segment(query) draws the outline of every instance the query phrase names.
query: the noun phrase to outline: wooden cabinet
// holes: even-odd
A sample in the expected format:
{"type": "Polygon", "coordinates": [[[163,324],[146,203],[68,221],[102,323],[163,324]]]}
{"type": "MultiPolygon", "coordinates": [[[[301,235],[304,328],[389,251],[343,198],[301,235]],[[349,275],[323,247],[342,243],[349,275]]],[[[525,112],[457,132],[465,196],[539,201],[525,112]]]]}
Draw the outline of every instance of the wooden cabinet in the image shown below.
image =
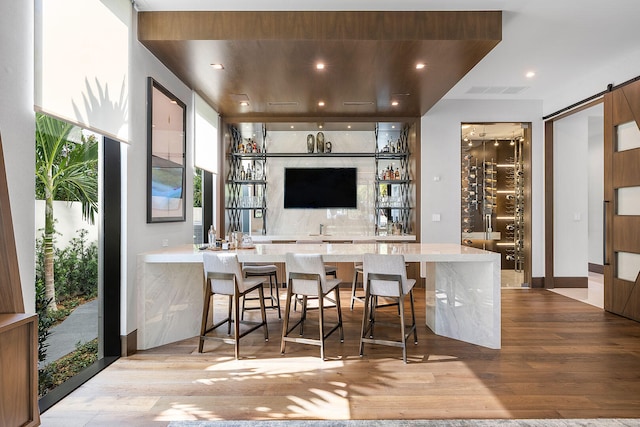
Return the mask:
{"type": "Polygon", "coordinates": [[[1,138],[0,139],[0,426],[36,426],[40,424],[37,400],[38,393],[37,362],[37,344],[38,324],[36,315],[25,314],[16,248],[9,200],[9,196],[1,138]]]}
{"type": "Polygon", "coordinates": [[[38,329],[37,316],[19,313],[14,314],[0,314],[0,368],[0,426],[39,426],[39,413],[37,399],[38,392],[37,363],[37,337],[38,329]]]}

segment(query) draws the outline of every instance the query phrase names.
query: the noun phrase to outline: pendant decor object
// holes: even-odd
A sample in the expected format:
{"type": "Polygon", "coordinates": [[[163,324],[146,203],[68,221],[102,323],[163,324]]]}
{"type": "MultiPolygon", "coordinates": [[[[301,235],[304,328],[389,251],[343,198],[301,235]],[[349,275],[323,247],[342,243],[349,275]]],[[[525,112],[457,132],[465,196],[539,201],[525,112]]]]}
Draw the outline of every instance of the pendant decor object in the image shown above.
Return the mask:
{"type": "Polygon", "coordinates": [[[318,132],[316,138],[317,153],[324,153],[325,151],[325,143],[324,136],[323,132],[318,132]]]}
{"type": "Polygon", "coordinates": [[[325,144],[325,153],[331,153],[332,149],[332,143],[329,141],[328,140],[325,144]]]}
{"type": "Polygon", "coordinates": [[[307,137],[307,153],[314,153],[315,139],[313,134],[308,134],[307,137]]]}

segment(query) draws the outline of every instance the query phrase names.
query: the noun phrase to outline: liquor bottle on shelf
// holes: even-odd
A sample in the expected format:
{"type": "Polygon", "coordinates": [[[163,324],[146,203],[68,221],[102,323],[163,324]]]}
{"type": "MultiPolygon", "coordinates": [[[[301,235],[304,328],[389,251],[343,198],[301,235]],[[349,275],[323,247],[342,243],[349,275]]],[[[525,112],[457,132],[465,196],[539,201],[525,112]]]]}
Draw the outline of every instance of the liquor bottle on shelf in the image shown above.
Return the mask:
{"type": "Polygon", "coordinates": [[[211,248],[215,247],[216,242],[215,238],[216,240],[215,228],[214,230],[213,225],[210,225],[210,227],[208,231],[208,238],[207,243],[209,248],[211,248]]]}

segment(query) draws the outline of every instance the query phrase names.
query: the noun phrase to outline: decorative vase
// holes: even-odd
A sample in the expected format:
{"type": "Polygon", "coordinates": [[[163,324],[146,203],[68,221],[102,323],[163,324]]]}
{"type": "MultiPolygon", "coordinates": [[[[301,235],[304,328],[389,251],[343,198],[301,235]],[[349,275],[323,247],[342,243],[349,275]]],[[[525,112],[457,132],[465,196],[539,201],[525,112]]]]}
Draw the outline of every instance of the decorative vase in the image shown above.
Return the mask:
{"type": "Polygon", "coordinates": [[[328,140],[325,144],[325,153],[331,153],[332,149],[332,143],[329,141],[328,140]]]}
{"type": "Polygon", "coordinates": [[[308,134],[307,137],[307,153],[312,153],[314,152],[315,140],[314,135],[310,134],[308,134]]]}
{"type": "Polygon", "coordinates": [[[316,142],[317,152],[320,153],[324,153],[325,151],[325,143],[324,136],[323,132],[318,132],[316,138],[316,142]]]}

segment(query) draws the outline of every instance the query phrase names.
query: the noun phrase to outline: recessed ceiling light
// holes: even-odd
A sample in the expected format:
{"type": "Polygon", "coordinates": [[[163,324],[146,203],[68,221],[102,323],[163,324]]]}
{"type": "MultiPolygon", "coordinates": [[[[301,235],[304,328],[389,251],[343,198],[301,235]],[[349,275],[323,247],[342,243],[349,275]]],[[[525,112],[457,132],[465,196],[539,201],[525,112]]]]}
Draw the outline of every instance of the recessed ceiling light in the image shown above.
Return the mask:
{"type": "Polygon", "coordinates": [[[325,106],[325,102],[323,101],[319,101],[318,104],[318,106],[322,107],[325,106]]]}
{"type": "Polygon", "coordinates": [[[391,128],[394,129],[395,129],[395,125],[392,125],[391,128]]]}
{"type": "Polygon", "coordinates": [[[524,75],[528,78],[532,78],[537,74],[533,71],[529,71],[524,75]]]}
{"type": "Polygon", "coordinates": [[[417,63],[415,67],[415,68],[419,70],[424,69],[426,65],[423,63],[417,63]]]}
{"type": "Polygon", "coordinates": [[[214,69],[219,70],[223,70],[224,68],[223,64],[215,63],[210,66],[214,69]]]}
{"type": "Polygon", "coordinates": [[[240,104],[240,106],[248,106],[249,104],[249,102],[247,101],[241,101],[240,104]]]}
{"type": "Polygon", "coordinates": [[[317,63],[316,65],[316,69],[319,70],[321,70],[325,69],[325,64],[323,63],[317,63]]]}
{"type": "Polygon", "coordinates": [[[348,125],[347,128],[350,129],[351,129],[351,125],[348,125]]]}
{"type": "Polygon", "coordinates": [[[293,129],[294,129],[294,125],[291,125],[290,128],[293,129]]]}
{"type": "Polygon", "coordinates": [[[323,125],[321,124],[318,126],[321,130],[323,127],[323,125]]]}
{"type": "Polygon", "coordinates": [[[398,106],[399,104],[399,102],[397,101],[392,101],[391,104],[393,106],[398,106]]]}

